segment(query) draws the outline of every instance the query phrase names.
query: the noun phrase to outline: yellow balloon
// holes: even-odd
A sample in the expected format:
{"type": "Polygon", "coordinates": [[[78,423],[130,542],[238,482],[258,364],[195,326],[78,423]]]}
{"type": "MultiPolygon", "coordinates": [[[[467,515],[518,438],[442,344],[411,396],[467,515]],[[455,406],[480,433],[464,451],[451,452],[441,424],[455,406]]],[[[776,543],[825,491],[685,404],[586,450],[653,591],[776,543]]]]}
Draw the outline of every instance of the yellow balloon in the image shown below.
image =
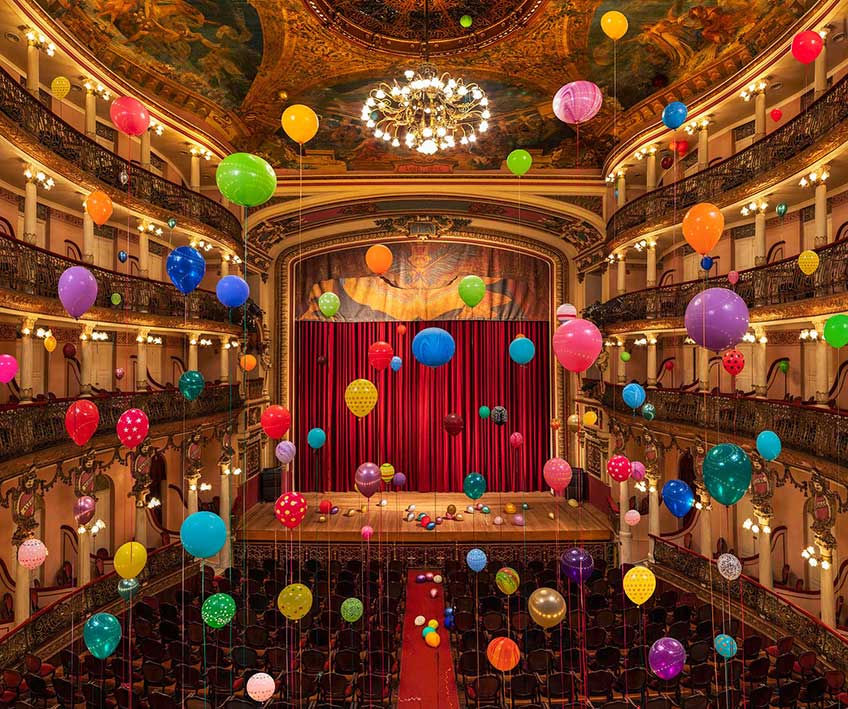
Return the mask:
{"type": "Polygon", "coordinates": [[[116,551],[114,558],[114,568],[117,574],[123,578],[128,579],[138,576],[146,565],[147,557],[147,553],[145,547],[138,542],[132,541],[124,544],[116,551]]]}
{"type": "Polygon", "coordinates": [[[623,586],[625,593],[630,600],[637,605],[640,606],[650,599],[654,592],[656,587],[656,578],[654,574],[650,569],[640,566],[635,566],[626,573],[623,579],[623,586]]]}
{"type": "Polygon", "coordinates": [[[380,472],[382,481],[387,484],[391,482],[395,474],[395,469],[393,465],[389,463],[385,463],[380,466],[380,472]]]}
{"type": "Polygon", "coordinates": [[[291,620],[298,620],[302,618],[310,611],[313,601],[312,591],[305,585],[298,583],[294,583],[285,587],[278,595],[277,604],[280,611],[285,617],[291,620]]]}
{"type": "Polygon", "coordinates": [[[585,426],[591,426],[595,424],[598,419],[597,414],[593,411],[587,411],[583,416],[583,422],[585,426]]]}
{"type": "Polygon", "coordinates": [[[52,353],[56,349],[57,345],[57,341],[55,337],[51,335],[45,338],[43,343],[45,348],[47,352],[52,353]]]}
{"type": "Polygon", "coordinates": [[[65,76],[56,76],[51,83],[51,92],[55,98],[61,100],[67,96],[71,87],[70,81],[65,76]]]}
{"type": "Polygon", "coordinates": [[[820,261],[819,255],[815,251],[807,250],[801,253],[798,257],[798,264],[801,271],[806,275],[812,275],[818,268],[820,261]]]}
{"type": "Polygon", "coordinates": [[[620,39],[625,35],[628,30],[628,21],[625,15],[618,11],[613,10],[605,13],[601,19],[601,27],[603,31],[607,36],[615,41],[620,39]]]}
{"type": "Polygon", "coordinates": [[[286,134],[293,140],[298,143],[302,144],[307,142],[313,138],[317,132],[319,125],[319,121],[317,116],[313,110],[307,106],[300,104],[295,104],[286,108],[281,117],[281,124],[286,134]]]}
{"type": "Polygon", "coordinates": [[[378,393],[376,387],[371,381],[364,379],[356,379],[347,386],[345,393],[345,401],[350,411],[356,416],[361,418],[367,415],[375,407],[378,397],[378,393]]]}
{"type": "Polygon", "coordinates": [[[566,613],[566,604],[564,599],[558,591],[547,587],[541,587],[532,592],[528,600],[528,610],[531,617],[537,624],[544,628],[551,628],[562,622],[566,613]]]}

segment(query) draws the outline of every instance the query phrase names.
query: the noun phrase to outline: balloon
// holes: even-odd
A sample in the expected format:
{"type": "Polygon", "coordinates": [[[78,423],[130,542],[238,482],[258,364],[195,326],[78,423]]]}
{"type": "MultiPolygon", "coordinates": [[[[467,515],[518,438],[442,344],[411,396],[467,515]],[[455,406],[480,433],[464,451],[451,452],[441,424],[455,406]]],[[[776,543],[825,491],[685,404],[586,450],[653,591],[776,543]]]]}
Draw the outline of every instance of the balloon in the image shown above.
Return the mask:
{"type": "Polygon", "coordinates": [[[533,591],[528,600],[528,611],[534,622],[546,629],[554,627],[561,623],[566,613],[566,604],[564,599],[558,591],[543,586],[533,591]]]}
{"type": "Polygon", "coordinates": [[[780,108],[773,108],[770,112],[770,116],[774,122],[779,122],[784,114],[780,108]]]}
{"type": "Polygon", "coordinates": [[[522,365],[528,364],[535,357],[535,345],[528,337],[517,337],[509,344],[509,354],[511,359],[516,363],[522,365]]]}
{"type": "Polygon", "coordinates": [[[31,538],[23,541],[18,548],[17,559],[19,564],[23,567],[29,570],[33,570],[41,566],[44,562],[48,553],[46,546],[40,539],[31,538]]]}
{"type": "Polygon", "coordinates": [[[736,641],[729,635],[722,633],[716,636],[714,640],[714,648],[719,655],[726,659],[731,659],[737,654],[738,648],[736,641]]]}
{"type": "Polygon", "coordinates": [[[325,445],[327,438],[325,431],[319,427],[310,429],[307,435],[307,442],[311,449],[317,450],[321,448],[325,445]]]}
{"type": "Polygon", "coordinates": [[[622,397],[626,405],[635,410],[641,406],[645,401],[646,397],[646,393],[644,389],[639,383],[631,382],[624,387],[622,391],[622,397]]]}
{"type": "Polygon", "coordinates": [[[206,262],[202,255],[195,249],[189,246],[180,246],[173,250],[168,256],[166,263],[166,269],[169,277],[177,289],[183,294],[187,294],[195,290],[204,277],[206,270],[206,262]]]}
{"type": "Polygon", "coordinates": [[[486,652],[487,657],[491,665],[497,670],[504,672],[510,671],[518,665],[520,658],[520,654],[518,646],[513,640],[507,637],[495,637],[489,642],[486,652]]]}
{"type": "Polygon", "coordinates": [[[732,346],[741,340],[747,331],[749,322],[748,309],[743,299],[733,291],[722,288],[709,288],[694,296],[687,306],[684,319],[687,334],[699,345],[715,351],[720,351],[732,346]]]}
{"type": "Polygon", "coordinates": [[[394,466],[390,463],[385,463],[380,466],[380,472],[381,480],[386,484],[390,484],[394,478],[395,474],[395,470],[394,466]]]}
{"type": "Polygon", "coordinates": [[[378,393],[374,384],[368,380],[364,379],[357,379],[350,383],[345,390],[345,401],[348,408],[353,414],[359,418],[366,416],[375,407],[378,397],[378,393]]]}
{"type": "Polygon", "coordinates": [[[618,454],[611,457],[607,462],[607,474],[614,480],[620,482],[626,481],[630,477],[632,470],[632,465],[629,459],[625,455],[618,454]]]}
{"type": "Polygon", "coordinates": [[[484,405],[479,407],[478,414],[481,419],[488,419],[491,414],[491,409],[487,406],[484,405]]]}
{"type": "Polygon", "coordinates": [[[99,412],[95,404],[91,400],[83,399],[74,402],[67,408],[65,418],[65,427],[71,439],[79,446],[85,445],[95,433],[99,424],[99,412]]]}
{"type": "Polygon", "coordinates": [[[615,41],[620,39],[625,35],[628,30],[628,21],[624,14],[614,10],[606,12],[602,15],[600,23],[602,31],[610,38],[615,41]]]}
{"type": "Polygon", "coordinates": [[[132,408],[122,413],[119,418],[116,425],[116,433],[121,443],[126,447],[132,449],[141,443],[147,435],[149,430],[149,421],[147,416],[144,411],[136,408],[132,408]]]}
{"type": "Polygon", "coordinates": [[[552,102],[553,110],[558,119],[568,124],[578,124],[589,120],[595,116],[601,108],[603,97],[600,89],[594,83],[587,81],[575,81],[564,85],[556,93],[552,102]]]}
{"type": "Polygon", "coordinates": [[[364,608],[362,601],[357,598],[347,598],[342,602],[340,610],[342,616],[344,620],[350,623],[353,623],[359,620],[363,616],[364,608]]]}
{"type": "Polygon", "coordinates": [[[392,251],[386,246],[382,244],[377,244],[368,248],[365,257],[366,264],[371,271],[378,275],[385,273],[391,266],[393,259],[392,251]]]}
{"type": "Polygon", "coordinates": [[[93,519],[96,511],[96,498],[86,495],[76,498],[74,503],[73,512],[75,522],[80,525],[85,525],[93,519]]]}
{"type": "Polygon", "coordinates": [[[675,517],[680,518],[684,517],[692,508],[694,504],[694,495],[688,484],[681,480],[675,479],[667,481],[663,486],[662,491],[663,501],[667,508],[675,517]]]}
{"type": "Polygon", "coordinates": [[[510,436],[509,441],[510,445],[513,449],[517,449],[523,445],[524,439],[522,434],[518,432],[513,432],[510,436]]]}
{"type": "Polygon", "coordinates": [[[662,158],[660,162],[662,169],[667,170],[672,167],[674,163],[674,157],[667,155],[662,158]]]}
{"type": "Polygon", "coordinates": [[[724,353],[722,357],[722,364],[725,370],[732,376],[737,376],[743,371],[745,363],[744,356],[738,349],[731,349],[724,353]]]}
{"type": "Polygon", "coordinates": [[[395,372],[399,371],[402,367],[403,362],[401,357],[396,355],[391,358],[390,365],[391,369],[395,372]]]}
{"type": "Polygon", "coordinates": [[[280,611],[285,617],[291,620],[298,620],[302,618],[310,611],[313,601],[313,596],[311,590],[305,585],[298,583],[293,583],[285,587],[278,595],[277,604],[280,611]]]}
{"type": "Polygon", "coordinates": [[[276,174],[270,164],[263,159],[253,154],[240,152],[232,154],[223,159],[216,169],[216,184],[222,195],[231,202],[246,207],[253,207],[263,204],[272,197],[276,189],[277,181],[276,174]]]}
{"type": "Polygon", "coordinates": [[[118,259],[120,263],[126,263],[128,259],[128,255],[126,251],[122,250],[118,252],[118,259]]]}
{"type": "MultiPolygon", "coordinates": [[[[825,341],[833,347],[838,349],[848,344],[848,315],[842,314],[838,314],[832,316],[826,320],[823,333],[825,341]]],[[[0,381],[6,381],[1,379],[0,381]]]]}
{"type": "Polygon", "coordinates": [[[641,413],[646,420],[650,421],[654,420],[656,414],[656,410],[654,404],[647,403],[642,406],[641,413]]]}
{"type": "Polygon", "coordinates": [[[122,368],[116,368],[114,373],[117,380],[122,380],[125,375],[125,370],[122,368]]]}
{"type": "Polygon", "coordinates": [[[739,273],[734,270],[729,271],[727,276],[728,280],[731,285],[735,285],[739,280],[739,273]]]}
{"type": "Polygon", "coordinates": [[[675,146],[674,148],[681,157],[686,155],[689,149],[689,145],[688,141],[684,140],[679,140],[675,142],[675,146]]]}
{"type": "MultiPolygon", "coordinates": [[[[111,199],[108,194],[101,190],[94,190],[88,196],[85,201],[85,210],[91,218],[99,227],[106,223],[113,213],[113,204],[111,199]]],[[[121,262],[126,262],[126,252],[120,252],[125,254],[125,258],[121,262]]]]}
{"type": "Polygon", "coordinates": [[[438,633],[434,631],[426,636],[425,639],[426,644],[430,647],[435,648],[440,647],[441,639],[438,633]]]}
{"type": "Polygon", "coordinates": [[[711,270],[714,264],[714,260],[708,256],[703,256],[700,262],[701,269],[707,272],[711,270]]]}
{"type": "Polygon", "coordinates": [[[639,461],[631,461],[631,479],[637,482],[643,480],[646,474],[646,470],[644,464],[639,461]]]}
{"type": "Polygon", "coordinates": [[[302,145],[312,139],[317,133],[319,126],[319,120],[314,110],[307,106],[300,104],[294,104],[287,107],[284,111],[281,117],[281,124],[286,135],[294,141],[302,145]]]}
{"type": "Polygon", "coordinates": [[[556,357],[562,366],[568,371],[578,373],[585,371],[594,364],[603,347],[603,340],[600,332],[594,324],[587,320],[575,318],[558,327],[553,336],[553,346],[556,357]]]}
{"type": "Polygon", "coordinates": [[[577,316],[577,309],[571,304],[565,303],[558,306],[556,313],[556,318],[559,323],[562,324],[569,320],[574,320],[577,316]]]}
{"type": "Polygon", "coordinates": [[[375,463],[367,462],[360,465],[357,469],[355,475],[355,485],[358,491],[367,498],[369,498],[379,491],[381,482],[380,471],[375,463]]]}
{"type": "Polygon", "coordinates": [[[135,577],[130,579],[122,579],[118,582],[117,589],[119,595],[123,600],[128,601],[132,600],[135,597],[141,586],[139,582],[135,577]]]}
{"type": "Polygon", "coordinates": [[[721,576],[730,581],[736,580],[741,575],[742,569],[741,563],[737,557],[729,553],[722,553],[717,560],[717,567],[721,576]]]}
{"type": "Polygon", "coordinates": [[[778,435],[772,431],[768,430],[764,430],[757,436],[756,443],[757,452],[767,461],[773,461],[780,455],[782,447],[781,441],[778,435]]]}
{"type": "Polygon", "coordinates": [[[686,660],[686,654],[683,646],[676,638],[664,637],[655,641],[649,650],[649,664],[651,669],[660,679],[668,681],[679,675],[683,668],[686,660]]]}
{"type": "Polygon", "coordinates": [[[114,99],[110,106],[110,117],[114,125],[122,132],[130,136],[141,136],[150,128],[150,116],[145,106],[141,102],[131,97],[125,96],[114,99]]]}
{"type": "Polygon", "coordinates": [[[177,220],[172,217],[167,220],[167,224],[169,228],[173,230],[177,225],[177,220]]]}
{"type": "Polygon", "coordinates": [[[458,288],[460,297],[467,306],[473,308],[483,300],[486,290],[486,286],[484,282],[480,277],[473,275],[469,275],[462,278],[458,288]]]}
{"type": "Polygon", "coordinates": [[[487,557],[484,551],[478,548],[473,548],[467,552],[466,561],[469,568],[476,573],[478,573],[484,569],[487,563],[487,557]]]}
{"type": "Polygon", "coordinates": [[[454,436],[458,435],[464,431],[464,420],[459,414],[453,413],[448,413],[443,420],[443,426],[445,430],[449,435],[454,436]]]}
{"type": "Polygon", "coordinates": [[[14,356],[6,354],[0,354],[0,382],[5,383],[11,382],[15,377],[18,371],[18,364],[16,359],[14,356]]]}
{"type": "Polygon", "coordinates": [[[722,504],[732,505],[742,498],[750,486],[752,474],[752,468],[750,459],[743,449],[737,445],[729,443],[722,443],[711,448],[705,456],[702,468],[704,484],[711,496],[722,504]]]}
{"type": "Polygon", "coordinates": [[[368,349],[368,361],[370,365],[379,371],[386,369],[389,365],[393,356],[393,348],[386,342],[380,341],[371,344],[368,349]]]}
{"type": "Polygon", "coordinates": [[[704,202],[697,204],[688,210],[683,219],[682,228],[685,239],[695,251],[703,256],[713,249],[720,239],[724,228],[724,217],[718,207],[713,204],[704,202]]]}
{"type": "Polygon", "coordinates": [[[806,275],[812,275],[818,268],[820,261],[820,256],[814,251],[810,250],[806,250],[800,253],[797,260],[800,270],[806,275]]]}
{"type": "Polygon", "coordinates": [[[88,618],[84,625],[83,634],[85,644],[90,653],[98,659],[105,660],[118,648],[122,635],[120,621],[113,615],[109,613],[97,613],[88,618]]]}
{"type": "Polygon", "coordinates": [[[793,38],[791,48],[793,56],[801,63],[806,64],[813,62],[819,55],[823,48],[823,40],[820,33],[810,30],[797,33],[793,38]]]}
{"type": "Polygon", "coordinates": [[[63,76],[56,76],[51,83],[51,92],[54,97],[60,101],[67,96],[71,88],[71,84],[68,78],[63,76]]]}
{"type": "Polygon", "coordinates": [[[97,281],[87,268],[80,266],[74,266],[66,269],[61,275],[58,282],[58,296],[66,311],[74,318],[78,318],[94,305],[98,291],[97,281]]]}
{"type": "Polygon", "coordinates": [[[506,160],[508,168],[513,175],[520,177],[528,172],[532,165],[532,158],[529,152],[523,149],[515,149],[509,153],[506,160]]]}
{"type": "Polygon", "coordinates": [[[486,492],[486,482],[484,477],[480,474],[476,472],[472,472],[467,475],[463,482],[463,491],[467,497],[473,500],[479,499],[486,492]]]}
{"type": "Polygon", "coordinates": [[[246,372],[250,372],[255,368],[257,364],[257,360],[255,356],[251,354],[245,354],[240,357],[239,361],[239,365],[242,370],[246,372]]]}
{"type": "Polygon", "coordinates": [[[786,202],[779,202],[776,207],[776,212],[779,217],[784,217],[788,210],[788,206],[786,202]]]}
{"type": "Polygon", "coordinates": [[[583,414],[582,421],[585,426],[593,426],[597,422],[598,418],[597,414],[593,411],[588,411],[583,414]]]}
{"type": "Polygon", "coordinates": [[[685,104],[680,101],[674,101],[667,104],[664,108],[662,114],[662,121],[670,130],[675,130],[681,126],[685,121],[688,115],[688,110],[685,104]]]}
{"type": "Polygon", "coordinates": [[[74,344],[69,342],[63,345],[63,356],[69,359],[73,359],[76,356],[77,352],[76,348],[74,344]]]}
{"type": "Polygon", "coordinates": [[[247,282],[239,276],[235,275],[226,275],[219,280],[216,286],[216,294],[219,301],[227,307],[240,307],[247,301],[250,292],[247,282]]]}
{"type": "Polygon", "coordinates": [[[366,541],[369,541],[373,535],[374,531],[370,525],[365,525],[361,528],[360,532],[362,539],[366,541]]]}
{"type": "Polygon", "coordinates": [[[178,384],[179,389],[183,396],[189,401],[193,401],[197,399],[203,391],[205,386],[205,381],[201,373],[195,370],[186,370],[180,377],[178,384]]]}
{"type": "Polygon", "coordinates": [[[558,457],[554,457],[545,462],[543,469],[543,476],[546,484],[557,494],[562,494],[571,482],[572,476],[572,469],[568,462],[563,459],[558,457]]]}
{"type": "Polygon", "coordinates": [[[467,29],[472,26],[473,20],[471,16],[466,14],[460,17],[460,23],[461,27],[467,29]]]}
{"type": "Polygon", "coordinates": [[[339,310],[340,304],[340,299],[334,292],[324,292],[318,299],[318,308],[325,317],[332,317],[339,310]]]}
{"type": "Polygon", "coordinates": [[[246,692],[251,699],[257,702],[264,703],[272,697],[276,690],[275,681],[270,675],[264,672],[256,672],[249,677],[246,684],[246,692]]]}
{"type": "Polygon", "coordinates": [[[624,516],[625,523],[629,526],[634,526],[638,525],[641,520],[641,516],[638,510],[632,509],[626,512],[624,516]]]}
{"type": "Polygon", "coordinates": [[[403,472],[398,472],[393,476],[392,483],[395,487],[401,487],[406,484],[407,480],[406,476],[403,472]]]}
{"type": "Polygon", "coordinates": [[[442,328],[430,327],[419,331],[413,340],[412,347],[413,356],[421,364],[434,368],[438,367],[450,361],[455,353],[456,345],[452,336],[442,328]]]}
{"type": "Polygon", "coordinates": [[[511,595],[517,591],[520,584],[520,578],[518,573],[511,567],[502,567],[496,574],[495,580],[497,586],[500,591],[507,595],[511,595]]]}
{"type": "MultiPolygon", "coordinates": [[[[287,465],[294,460],[296,453],[296,447],[291,441],[283,440],[278,443],[275,449],[275,455],[279,462],[284,465],[287,465]]],[[[306,440],[310,440],[308,436],[306,440]]]]}
{"type": "Polygon", "coordinates": [[[632,602],[638,606],[643,605],[654,593],[656,586],[656,578],[654,574],[650,569],[640,566],[635,566],[628,570],[623,579],[623,588],[627,596],[632,602]]]}
{"type": "Polygon", "coordinates": [[[110,296],[110,301],[113,305],[117,306],[121,304],[122,300],[123,300],[121,294],[114,291],[110,296]]]}
{"type": "Polygon", "coordinates": [[[625,350],[622,350],[620,354],[620,358],[622,362],[629,362],[631,358],[631,354],[625,350]]]}
{"type": "Polygon", "coordinates": [[[226,527],[222,518],[216,514],[208,511],[200,511],[187,516],[180,528],[180,537],[185,551],[195,558],[205,559],[216,555],[223,547],[226,542],[226,527]]]}
{"type": "Polygon", "coordinates": [[[236,611],[236,604],[234,599],[228,593],[216,593],[206,598],[203,602],[201,609],[201,615],[204,622],[210,627],[215,629],[219,629],[225,626],[234,618],[236,611]]]}
{"type": "Polygon", "coordinates": [[[574,583],[579,584],[589,580],[594,571],[594,561],[592,555],[583,548],[574,547],[563,552],[560,558],[560,568],[563,574],[569,578],[574,583]]]}
{"type": "Polygon", "coordinates": [[[286,408],[280,405],[269,405],[262,413],[260,420],[261,425],[265,433],[271,438],[278,439],[283,437],[288,431],[291,425],[291,414],[286,408]]]}
{"type": "Polygon", "coordinates": [[[285,492],[276,501],[274,509],[274,513],[277,520],[282,524],[289,529],[293,529],[300,525],[305,517],[308,506],[307,502],[303,495],[297,492],[285,492]]]}
{"type": "Polygon", "coordinates": [[[788,360],[783,360],[781,361],[780,361],[778,366],[781,372],[785,374],[789,371],[789,369],[790,365],[788,360]]]}
{"type": "Polygon", "coordinates": [[[137,577],[145,567],[147,560],[147,552],[145,547],[140,543],[135,541],[131,541],[120,546],[116,552],[114,558],[114,568],[117,574],[125,579],[137,577]]]}
{"type": "Polygon", "coordinates": [[[57,345],[57,341],[55,337],[50,335],[43,339],[44,348],[48,353],[52,353],[56,349],[57,345]]]}

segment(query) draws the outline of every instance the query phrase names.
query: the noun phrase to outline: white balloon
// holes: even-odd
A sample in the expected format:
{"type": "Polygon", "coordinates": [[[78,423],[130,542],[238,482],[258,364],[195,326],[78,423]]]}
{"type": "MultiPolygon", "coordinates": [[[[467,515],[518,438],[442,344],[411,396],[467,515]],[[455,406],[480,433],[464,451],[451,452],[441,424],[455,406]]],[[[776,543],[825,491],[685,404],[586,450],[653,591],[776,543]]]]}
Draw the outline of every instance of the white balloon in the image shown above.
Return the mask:
{"type": "Polygon", "coordinates": [[[419,627],[424,625],[425,621],[425,617],[422,615],[417,615],[414,621],[415,626],[419,627]]]}
{"type": "Polygon", "coordinates": [[[433,578],[433,582],[437,583],[438,584],[442,583],[443,579],[442,575],[436,574],[433,578]]]}
{"type": "Polygon", "coordinates": [[[741,575],[742,569],[741,563],[737,557],[729,553],[725,553],[720,555],[717,561],[718,572],[726,579],[731,581],[737,579],[741,575]]]}

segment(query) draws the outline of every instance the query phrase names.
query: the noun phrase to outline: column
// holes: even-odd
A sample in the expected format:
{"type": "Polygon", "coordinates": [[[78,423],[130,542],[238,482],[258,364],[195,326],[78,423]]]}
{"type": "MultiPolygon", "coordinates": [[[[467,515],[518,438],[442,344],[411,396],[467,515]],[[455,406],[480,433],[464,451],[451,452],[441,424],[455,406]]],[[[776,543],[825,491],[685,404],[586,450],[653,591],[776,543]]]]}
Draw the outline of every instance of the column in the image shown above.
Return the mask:
{"type": "Polygon", "coordinates": [[[646,254],[646,287],[651,288],[656,287],[657,283],[657,271],[656,248],[656,242],[650,240],[647,245],[646,254]]]}
{"type": "Polygon", "coordinates": [[[39,87],[40,81],[39,68],[39,58],[40,50],[37,40],[28,40],[27,49],[27,68],[26,87],[29,92],[38,98],[39,95],[39,87]]]}
{"type": "Polygon", "coordinates": [[[85,96],[85,132],[88,137],[94,139],[96,136],[97,110],[97,95],[93,89],[87,89],[85,96]]]}
{"type": "Polygon", "coordinates": [[[91,581],[91,533],[87,526],[82,528],[84,531],[78,533],[77,575],[77,586],[82,587],[91,581]]]}
{"type": "Polygon", "coordinates": [[[819,334],[819,338],[815,344],[815,375],[816,387],[815,400],[817,405],[823,406],[827,406],[832,378],[830,365],[831,359],[828,345],[821,334],[824,327],[824,321],[814,321],[814,325],[819,334]]]}
{"type": "Polygon", "coordinates": [[[764,91],[757,91],[754,98],[755,106],[755,125],[754,140],[758,140],[765,136],[767,128],[766,115],[766,97],[764,91]]]}
{"type": "Polygon", "coordinates": [[[187,514],[190,515],[198,511],[198,491],[200,476],[199,472],[198,474],[186,475],[187,491],[187,514]]]}
{"type": "Polygon", "coordinates": [[[149,237],[147,231],[143,231],[139,232],[139,273],[142,277],[147,278],[149,273],[149,237]]]}
{"type": "Polygon", "coordinates": [[[225,524],[227,534],[227,538],[219,556],[219,564],[223,570],[231,566],[231,491],[230,487],[231,483],[231,475],[223,471],[229,471],[230,465],[236,466],[237,454],[234,454],[232,462],[223,464],[221,466],[219,502],[220,506],[219,513],[225,524]]]}
{"type": "Polygon", "coordinates": [[[650,148],[646,157],[646,190],[650,191],[655,189],[657,184],[657,165],[656,148],[650,148]]]}
{"type": "Polygon", "coordinates": [[[92,363],[93,358],[91,340],[91,336],[95,326],[86,324],[81,331],[78,351],[80,363],[80,397],[90,397],[92,392],[92,363]]]}
{"type": "Polygon", "coordinates": [[[37,185],[34,179],[28,179],[25,185],[24,214],[24,226],[23,241],[29,244],[35,244],[37,239],[37,185]]]}
{"type": "Polygon", "coordinates": [[[699,392],[705,392],[709,391],[709,351],[704,347],[698,347],[697,354],[699,392]]]}
{"type": "Polygon", "coordinates": [[[229,275],[230,269],[230,262],[226,255],[222,253],[221,258],[219,272],[220,270],[220,276],[223,277],[229,275]]]}
{"type": "Polygon", "coordinates": [[[833,566],[834,562],[833,555],[833,549],[828,545],[822,544],[821,540],[817,540],[821,557],[821,562],[819,563],[820,575],[820,601],[821,605],[820,616],[822,622],[826,625],[832,628],[836,628],[836,613],[834,593],[834,589],[833,566]]]}
{"type": "Polygon", "coordinates": [[[625,254],[622,250],[617,256],[618,259],[616,277],[616,285],[617,295],[623,295],[626,291],[626,261],[625,254]]]}
{"type": "Polygon", "coordinates": [[[228,336],[221,336],[220,341],[219,370],[219,379],[222,384],[229,382],[230,356],[231,348],[229,347],[230,337],[228,336]]]}
{"type": "Polygon", "coordinates": [[[198,370],[198,342],[202,333],[196,332],[191,332],[188,336],[188,355],[187,370],[198,370]]]}
{"type": "Polygon", "coordinates": [[[190,173],[190,187],[193,191],[200,192],[200,155],[192,152],[191,156],[190,173]]]}
{"type": "Polygon", "coordinates": [[[647,345],[646,357],[647,365],[647,375],[646,377],[648,388],[656,388],[657,378],[657,338],[651,333],[646,333],[647,345]]]}
{"type": "Polygon", "coordinates": [[[89,264],[94,264],[95,241],[94,224],[93,220],[87,211],[83,210],[83,261],[89,264]]]}
{"type": "Polygon", "coordinates": [[[30,583],[31,585],[30,573],[28,569],[17,563],[17,546],[14,547],[15,557],[15,582],[14,605],[14,617],[15,625],[19,625],[29,619],[31,607],[30,592],[30,583]]]}
{"type": "Polygon", "coordinates": [[[698,170],[705,170],[709,165],[709,141],[708,125],[703,125],[699,127],[698,134],[698,170]]]}
{"type": "Polygon", "coordinates": [[[620,347],[611,348],[611,356],[616,357],[616,381],[619,386],[624,386],[626,382],[626,363],[621,359],[620,354],[625,351],[626,343],[622,342],[620,347]]]}
{"type": "Polygon", "coordinates": [[[757,538],[758,550],[758,573],[759,583],[766,588],[773,589],[773,571],[771,553],[771,533],[765,533],[764,528],[770,528],[771,520],[766,517],[762,518],[758,516],[758,524],[760,531],[757,538]]]}
{"type": "Polygon", "coordinates": [[[36,318],[32,317],[23,320],[21,331],[21,353],[19,361],[19,379],[18,383],[22,402],[27,402],[32,400],[33,396],[33,369],[32,332],[35,326],[36,318]]]}
{"type": "MultiPolygon", "coordinates": [[[[827,188],[826,183],[822,180],[816,185],[815,190],[814,224],[815,226],[815,247],[817,248],[828,244],[827,223],[827,188]]],[[[826,171],[828,166],[824,166],[821,170],[826,171]]]]}
{"type": "Polygon", "coordinates": [[[148,128],[141,136],[140,164],[143,169],[149,170],[151,165],[151,132],[148,128]]]}
{"type": "Polygon", "coordinates": [[[648,531],[651,536],[649,544],[649,559],[653,562],[654,544],[653,537],[659,537],[660,533],[659,512],[658,478],[654,476],[646,475],[646,480],[648,484],[649,503],[648,531]]]}
{"type": "Polygon", "coordinates": [[[147,338],[149,334],[149,329],[142,329],[138,331],[137,339],[137,367],[136,390],[142,391],[146,390],[148,384],[147,375],[147,338]]]}
{"type": "Polygon", "coordinates": [[[619,531],[621,564],[632,563],[632,532],[630,527],[625,521],[625,514],[629,509],[629,500],[628,487],[625,481],[619,483],[619,518],[620,526],[619,531]]]}
{"type": "Polygon", "coordinates": [[[135,508],[135,529],[134,540],[141,544],[146,548],[149,546],[148,522],[147,513],[147,507],[143,500],[136,499],[135,508]]]}
{"type": "Polygon", "coordinates": [[[756,341],[752,346],[753,354],[753,361],[752,382],[756,398],[757,397],[765,398],[767,394],[766,348],[767,340],[766,333],[762,328],[754,330],[756,341]]]}
{"type": "Polygon", "coordinates": [[[626,178],[624,169],[620,169],[616,174],[616,204],[617,208],[623,207],[626,203],[626,178]]]}
{"type": "Polygon", "coordinates": [[[756,267],[766,263],[766,214],[758,210],[755,215],[755,226],[753,247],[754,263],[756,267]]]}
{"type": "Polygon", "coordinates": [[[816,99],[826,92],[827,88],[827,45],[826,40],[823,40],[823,45],[820,53],[815,60],[814,67],[814,95],[816,99]]]}
{"type": "Polygon", "coordinates": [[[710,503],[710,496],[704,491],[700,491],[699,498],[702,506],[698,513],[699,515],[699,552],[708,559],[712,559],[713,549],[711,514],[709,507],[710,503]]]}

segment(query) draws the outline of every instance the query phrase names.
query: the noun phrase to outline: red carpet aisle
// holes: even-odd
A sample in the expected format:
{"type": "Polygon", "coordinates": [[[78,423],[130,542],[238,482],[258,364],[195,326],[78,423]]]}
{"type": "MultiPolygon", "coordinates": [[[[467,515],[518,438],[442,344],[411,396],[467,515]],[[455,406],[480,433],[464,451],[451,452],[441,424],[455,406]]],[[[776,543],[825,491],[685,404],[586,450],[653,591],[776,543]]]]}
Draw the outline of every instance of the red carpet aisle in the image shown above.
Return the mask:
{"type": "Polygon", "coordinates": [[[459,703],[455,676],[451,658],[449,633],[441,627],[444,613],[443,585],[431,583],[419,584],[415,582],[415,576],[422,571],[409,570],[408,577],[406,608],[403,631],[400,682],[398,693],[398,705],[407,709],[459,709],[459,703]],[[437,631],[441,637],[441,645],[437,648],[428,647],[422,636],[423,627],[416,627],[414,621],[417,615],[423,615],[426,620],[437,619],[440,625],[437,631]],[[430,588],[437,588],[439,592],[435,599],[430,597],[430,588]]]}

